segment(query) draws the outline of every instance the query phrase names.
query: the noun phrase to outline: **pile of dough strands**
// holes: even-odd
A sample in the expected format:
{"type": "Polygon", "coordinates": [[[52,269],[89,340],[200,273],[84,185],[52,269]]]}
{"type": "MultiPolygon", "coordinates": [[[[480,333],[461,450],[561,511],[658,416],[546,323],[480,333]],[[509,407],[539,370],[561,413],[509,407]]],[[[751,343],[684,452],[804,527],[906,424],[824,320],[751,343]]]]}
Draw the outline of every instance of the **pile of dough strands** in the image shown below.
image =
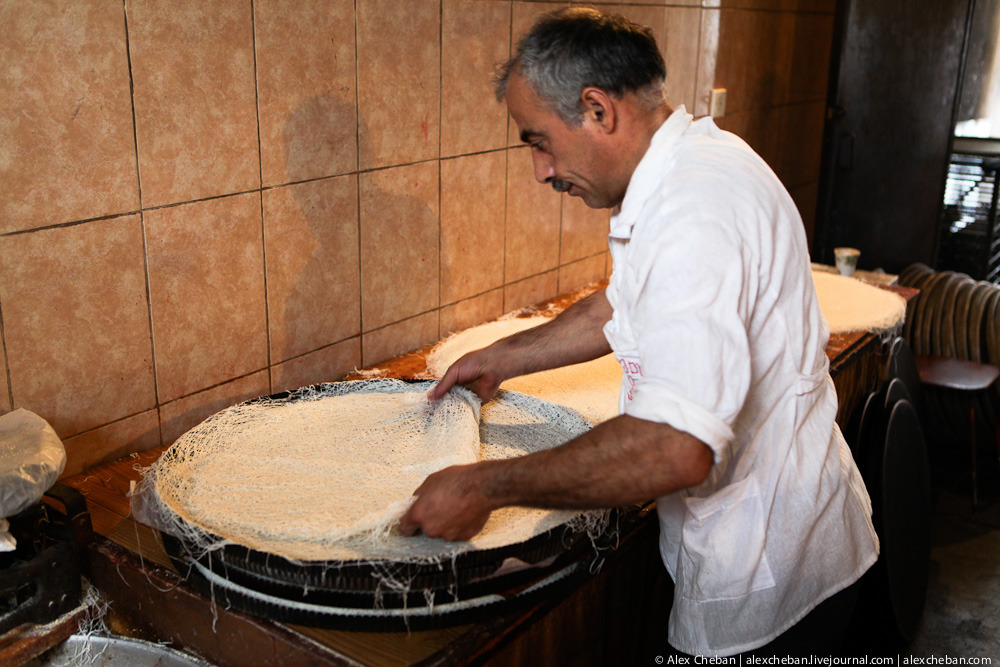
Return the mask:
{"type": "Polygon", "coordinates": [[[324,384],[250,401],[217,413],[181,437],[145,474],[132,497],[133,515],[162,532],[165,547],[178,570],[215,601],[275,620],[330,628],[376,630],[420,629],[468,622],[538,600],[586,575],[601,555],[595,546],[614,537],[609,513],[507,508],[494,512],[483,531],[468,542],[450,542],[425,536],[403,537],[395,528],[419,484],[431,473],[452,465],[519,456],[561,444],[589,429],[592,424],[571,409],[517,392],[501,390],[495,399],[481,406],[476,396],[458,387],[433,404],[425,396],[433,382],[378,379],[324,384]]]}
{"type": "Polygon", "coordinates": [[[813,275],[819,306],[827,321],[831,335],[863,331],[887,335],[895,335],[901,330],[906,314],[906,302],[901,296],[889,290],[869,285],[857,279],[814,270],[813,275]]]}
{"type": "MultiPolygon", "coordinates": [[[[508,379],[500,386],[505,389],[522,393],[573,409],[595,425],[618,415],[622,370],[612,353],[591,361],[508,379]]],[[[506,316],[497,320],[461,331],[443,340],[433,348],[427,358],[427,377],[440,378],[451,365],[466,353],[486,346],[500,339],[546,323],[553,318],[540,315],[528,317],[506,316]]]]}

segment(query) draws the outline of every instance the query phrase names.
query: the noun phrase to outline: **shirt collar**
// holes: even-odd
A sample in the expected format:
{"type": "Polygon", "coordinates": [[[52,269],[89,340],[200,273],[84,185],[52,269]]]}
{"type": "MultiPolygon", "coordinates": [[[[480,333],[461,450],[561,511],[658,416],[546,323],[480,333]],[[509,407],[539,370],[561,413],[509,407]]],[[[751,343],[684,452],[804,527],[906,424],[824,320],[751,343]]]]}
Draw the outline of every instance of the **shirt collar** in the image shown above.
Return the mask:
{"type": "Polygon", "coordinates": [[[659,184],[659,175],[678,138],[685,132],[690,125],[693,117],[682,104],[669,116],[655,133],[646,152],[631,176],[623,201],[613,213],[610,222],[610,237],[620,239],[629,239],[645,202],[659,184]]]}

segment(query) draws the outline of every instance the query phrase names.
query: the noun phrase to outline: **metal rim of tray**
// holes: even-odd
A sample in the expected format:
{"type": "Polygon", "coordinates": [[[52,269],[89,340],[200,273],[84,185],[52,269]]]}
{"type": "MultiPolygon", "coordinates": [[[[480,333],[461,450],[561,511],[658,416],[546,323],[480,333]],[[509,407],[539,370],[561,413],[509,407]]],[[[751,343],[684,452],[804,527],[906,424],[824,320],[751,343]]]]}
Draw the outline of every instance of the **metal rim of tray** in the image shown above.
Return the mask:
{"type": "Polygon", "coordinates": [[[527,584],[570,563],[584,561],[588,554],[594,555],[599,547],[579,535],[574,535],[571,543],[561,545],[554,535],[544,534],[530,540],[538,544],[521,543],[503,548],[507,555],[495,554],[498,559],[487,561],[481,552],[469,552],[460,555],[483,562],[470,566],[459,556],[454,564],[420,565],[419,569],[408,563],[353,565],[346,574],[339,563],[292,563],[271,555],[267,566],[259,563],[260,552],[250,552],[247,558],[235,558],[225,551],[208,552],[196,558],[180,539],[163,533],[163,542],[168,555],[180,573],[189,573],[195,564],[239,586],[287,600],[335,606],[402,608],[426,604],[426,593],[433,593],[436,598],[456,602],[527,584]],[[406,582],[408,591],[400,591],[385,583],[387,579],[397,582],[406,582]]]}
{"type": "Polygon", "coordinates": [[[280,622],[330,629],[377,632],[421,631],[477,622],[525,607],[547,598],[553,598],[568,590],[589,574],[588,562],[579,561],[570,564],[525,587],[505,590],[461,601],[432,604],[392,609],[365,607],[341,607],[313,604],[277,597],[238,585],[195,563],[189,577],[197,589],[217,602],[246,613],[280,622]]]}

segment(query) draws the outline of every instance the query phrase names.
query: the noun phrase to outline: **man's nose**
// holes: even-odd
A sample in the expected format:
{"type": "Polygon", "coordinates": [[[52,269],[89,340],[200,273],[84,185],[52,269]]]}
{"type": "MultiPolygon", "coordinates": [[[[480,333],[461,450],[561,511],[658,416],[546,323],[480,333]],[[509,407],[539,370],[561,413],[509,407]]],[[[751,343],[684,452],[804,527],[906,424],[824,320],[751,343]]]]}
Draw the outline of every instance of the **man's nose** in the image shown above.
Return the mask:
{"type": "Polygon", "coordinates": [[[555,177],[555,173],[550,159],[539,151],[532,150],[532,156],[536,180],[540,183],[545,184],[550,183],[555,177]]]}

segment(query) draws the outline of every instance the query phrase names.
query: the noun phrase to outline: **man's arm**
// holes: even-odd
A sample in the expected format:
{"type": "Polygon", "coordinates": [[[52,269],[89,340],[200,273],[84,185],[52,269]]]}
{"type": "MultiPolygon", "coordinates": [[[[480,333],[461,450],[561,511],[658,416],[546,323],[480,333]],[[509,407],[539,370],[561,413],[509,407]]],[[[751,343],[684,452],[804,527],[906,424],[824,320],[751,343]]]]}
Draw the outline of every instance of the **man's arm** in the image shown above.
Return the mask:
{"type": "Polygon", "coordinates": [[[452,540],[470,539],[482,529],[493,509],[514,505],[548,508],[594,509],[642,502],[701,483],[707,476],[713,463],[713,452],[707,445],[691,435],[663,424],[624,415],[605,422],[562,446],[516,458],[450,467],[429,476],[415,492],[414,502],[401,520],[399,528],[404,535],[414,535],[418,530],[427,535],[452,540]]]}
{"type": "Polygon", "coordinates": [[[591,360],[609,353],[611,349],[603,332],[603,326],[611,318],[612,309],[603,289],[573,304],[550,322],[502,339],[487,347],[465,355],[454,363],[429,393],[430,400],[437,400],[456,384],[466,386],[485,401],[493,396],[501,382],[512,377],[591,360]]]}

